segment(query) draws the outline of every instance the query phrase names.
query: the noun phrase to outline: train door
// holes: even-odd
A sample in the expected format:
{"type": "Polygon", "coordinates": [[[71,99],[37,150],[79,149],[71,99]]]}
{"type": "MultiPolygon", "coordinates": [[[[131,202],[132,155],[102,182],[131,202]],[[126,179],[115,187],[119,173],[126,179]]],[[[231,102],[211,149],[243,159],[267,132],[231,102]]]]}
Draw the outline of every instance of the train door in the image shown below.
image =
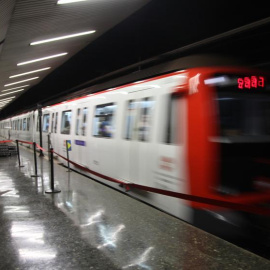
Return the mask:
{"type": "Polygon", "coordinates": [[[103,174],[113,176],[115,171],[115,165],[116,161],[115,157],[116,147],[116,139],[115,139],[117,108],[118,104],[115,102],[111,102],[109,103],[97,104],[94,108],[94,113],[92,123],[92,138],[90,148],[91,146],[91,152],[87,154],[89,155],[93,165],[94,170],[103,174]]]}
{"type": "Polygon", "coordinates": [[[37,111],[34,111],[32,118],[32,124],[33,122],[32,128],[32,132],[33,142],[39,143],[38,129],[37,125],[38,121],[38,115],[37,111]]]}
{"type": "Polygon", "coordinates": [[[78,107],[76,111],[76,118],[75,127],[74,142],[72,142],[74,149],[74,155],[73,155],[75,159],[78,163],[86,166],[87,153],[86,149],[87,145],[86,139],[87,133],[86,135],[87,129],[88,108],[88,107],[81,105],[83,106],[78,107]]]}
{"type": "Polygon", "coordinates": [[[50,144],[49,139],[51,137],[47,135],[49,135],[50,121],[50,116],[51,118],[50,112],[49,110],[45,110],[44,112],[43,110],[42,125],[42,143],[43,148],[48,149],[49,149],[50,146],[48,145],[50,144]]]}
{"type": "MultiPolygon", "coordinates": [[[[159,129],[161,143],[159,143],[156,149],[154,170],[153,168],[154,176],[154,186],[159,189],[182,193],[187,193],[186,178],[186,118],[185,120],[186,112],[186,97],[172,94],[174,95],[168,95],[168,102],[166,106],[162,106],[162,110],[164,124],[162,126],[163,131],[159,129]]],[[[187,218],[186,214],[188,209],[185,205],[181,204],[179,199],[156,194],[156,204],[161,208],[177,216],[182,215],[182,218],[187,218]]]]}
{"type": "Polygon", "coordinates": [[[54,132],[55,118],[55,112],[52,112],[51,115],[51,119],[50,134],[49,139],[50,139],[49,143],[50,147],[53,147],[55,144],[55,136],[54,132]]]}
{"type": "Polygon", "coordinates": [[[133,95],[132,99],[128,100],[126,104],[125,122],[124,129],[124,142],[121,148],[124,152],[119,156],[124,158],[121,160],[122,168],[120,171],[120,179],[121,179],[136,183],[138,180],[138,172],[139,168],[138,159],[138,152],[136,149],[137,143],[135,142],[136,136],[135,137],[137,118],[138,109],[139,103],[137,98],[133,95]]]}
{"type": "Polygon", "coordinates": [[[52,147],[53,147],[55,151],[59,153],[60,149],[60,144],[61,146],[63,145],[59,143],[58,138],[59,138],[58,131],[59,133],[58,128],[58,112],[53,111],[55,112],[52,113],[51,130],[51,141],[52,147]]]}
{"type": "Polygon", "coordinates": [[[129,141],[128,145],[129,151],[129,178],[131,182],[143,184],[147,185],[150,178],[150,172],[149,168],[152,157],[152,150],[151,146],[152,130],[151,130],[154,105],[155,101],[154,101],[153,97],[145,97],[141,98],[141,94],[135,93],[131,96],[133,97],[127,103],[128,109],[126,116],[126,137],[129,141]]]}

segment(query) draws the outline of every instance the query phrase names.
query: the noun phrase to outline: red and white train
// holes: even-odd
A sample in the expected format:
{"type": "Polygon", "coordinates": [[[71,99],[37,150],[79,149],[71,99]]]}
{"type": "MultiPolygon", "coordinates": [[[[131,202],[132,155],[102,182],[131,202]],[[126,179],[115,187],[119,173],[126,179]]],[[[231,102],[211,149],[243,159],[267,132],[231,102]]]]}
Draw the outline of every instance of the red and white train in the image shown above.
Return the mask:
{"type": "MultiPolygon", "coordinates": [[[[270,157],[270,88],[268,75],[262,72],[242,67],[196,64],[187,61],[179,60],[168,66],[164,65],[150,69],[142,75],[138,72],[122,78],[111,84],[112,88],[100,86],[100,92],[92,93],[90,86],[88,95],[42,108],[42,123],[43,147],[47,147],[47,136],[49,132],[54,151],[62,155],[66,155],[66,139],[71,142],[70,160],[94,171],[118,180],[171,191],[220,200],[229,199],[236,203],[251,205],[260,205],[270,202],[270,171],[269,167],[270,157]]],[[[243,232],[243,225],[247,228],[247,219],[252,225],[251,216],[233,210],[197,203],[139,190],[131,189],[130,194],[173,215],[210,231],[217,229],[223,231],[235,229],[243,232]]],[[[0,121],[1,135],[6,138],[39,142],[38,110],[34,110],[0,121]]],[[[119,185],[90,174],[94,178],[120,189],[119,185]]]]}

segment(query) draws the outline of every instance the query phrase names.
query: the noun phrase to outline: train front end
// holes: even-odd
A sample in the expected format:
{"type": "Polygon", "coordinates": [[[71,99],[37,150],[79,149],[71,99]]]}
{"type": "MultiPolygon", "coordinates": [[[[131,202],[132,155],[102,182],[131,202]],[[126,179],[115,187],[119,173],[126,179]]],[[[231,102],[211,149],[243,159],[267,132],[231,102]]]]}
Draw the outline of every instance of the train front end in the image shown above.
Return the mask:
{"type": "Polygon", "coordinates": [[[188,155],[190,190],[192,195],[236,204],[235,206],[221,207],[214,204],[208,205],[196,202],[191,203],[194,210],[194,224],[212,233],[226,237],[238,237],[242,235],[252,235],[258,237],[269,237],[270,229],[270,124],[270,80],[267,74],[240,68],[211,68],[207,69],[194,69],[190,73],[188,112],[188,155]],[[246,209],[240,209],[237,205],[245,205],[246,209]],[[252,210],[254,206],[258,207],[258,211],[252,210]]]}

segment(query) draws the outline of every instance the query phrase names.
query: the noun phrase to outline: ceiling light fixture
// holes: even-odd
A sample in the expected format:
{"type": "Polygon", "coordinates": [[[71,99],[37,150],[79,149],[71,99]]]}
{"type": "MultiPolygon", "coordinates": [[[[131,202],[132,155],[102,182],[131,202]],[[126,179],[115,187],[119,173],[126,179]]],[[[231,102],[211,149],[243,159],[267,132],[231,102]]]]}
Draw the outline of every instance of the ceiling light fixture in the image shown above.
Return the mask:
{"type": "Polygon", "coordinates": [[[80,36],[87,35],[97,32],[94,30],[91,31],[81,32],[79,33],[67,35],[54,38],[43,40],[38,41],[30,43],[30,45],[37,45],[50,42],[66,39],[80,36]]]}
{"type": "Polygon", "coordinates": [[[7,98],[4,99],[0,99],[0,108],[3,108],[5,106],[15,98],[15,96],[7,98]]]}
{"type": "Polygon", "coordinates": [[[24,80],[12,83],[4,85],[5,86],[7,86],[21,83],[22,82],[28,81],[40,78],[38,77],[34,77],[32,78],[31,78],[24,80]]]}
{"type": "Polygon", "coordinates": [[[25,87],[23,88],[30,86],[28,85],[24,85],[22,86],[16,87],[4,90],[0,91],[3,92],[4,92],[16,89],[21,88],[25,87]]]}
{"type": "Polygon", "coordinates": [[[63,56],[69,53],[65,52],[63,53],[58,54],[45,57],[40,58],[27,61],[23,62],[17,64],[17,66],[19,66],[31,63],[45,60],[57,57],[63,56]]]}
{"type": "MultiPolygon", "coordinates": [[[[5,92],[7,92],[7,90],[4,90],[0,92],[0,93],[5,92]]],[[[20,89],[18,90],[22,90],[21,89],[24,90],[24,89],[21,88],[21,87],[19,87],[20,89]]],[[[10,92],[8,93],[14,93],[12,92],[14,91],[10,92]]]]}
{"type": "Polygon", "coordinates": [[[7,105],[9,102],[1,103],[0,101],[0,106],[1,108],[7,105]]]}
{"type": "Polygon", "coordinates": [[[22,91],[25,89],[22,89],[14,91],[8,93],[2,94],[0,96],[4,96],[12,94],[18,92],[22,91]]]}
{"type": "Polygon", "coordinates": [[[86,0],[58,0],[57,4],[66,4],[75,2],[88,1],[86,0]]]}
{"type": "Polygon", "coordinates": [[[2,102],[0,102],[0,106],[4,106],[10,102],[11,100],[10,98],[10,100],[2,102]]]}
{"type": "Polygon", "coordinates": [[[8,102],[14,98],[16,97],[14,96],[12,97],[1,99],[0,98],[0,102],[4,102],[8,101],[8,102]]]}
{"type": "Polygon", "coordinates": [[[40,69],[27,72],[15,75],[10,76],[9,78],[12,78],[26,75],[42,71],[50,69],[52,67],[48,67],[40,69]]]}
{"type": "Polygon", "coordinates": [[[4,102],[0,102],[0,106],[2,107],[6,105],[11,101],[13,100],[11,99],[9,100],[4,102]]]}

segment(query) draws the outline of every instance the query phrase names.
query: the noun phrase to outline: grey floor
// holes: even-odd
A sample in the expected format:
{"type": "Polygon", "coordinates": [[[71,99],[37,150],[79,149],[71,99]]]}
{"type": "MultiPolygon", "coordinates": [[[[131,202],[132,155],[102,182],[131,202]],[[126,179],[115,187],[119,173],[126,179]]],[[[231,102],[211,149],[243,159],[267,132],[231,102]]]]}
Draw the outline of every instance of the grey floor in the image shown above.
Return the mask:
{"type": "Polygon", "coordinates": [[[19,168],[16,156],[8,157],[0,157],[0,269],[118,269],[146,269],[150,270],[161,269],[167,270],[182,269],[270,269],[270,261],[248,252],[191,226],[179,220],[125,195],[85,177],[75,173],[68,173],[67,169],[55,163],[55,187],[61,189],[60,193],[50,194],[44,193],[50,186],[50,168],[47,158],[38,158],[39,173],[43,176],[38,178],[30,177],[34,173],[33,162],[33,155],[29,150],[21,148],[22,163],[25,167],[19,168]]]}

